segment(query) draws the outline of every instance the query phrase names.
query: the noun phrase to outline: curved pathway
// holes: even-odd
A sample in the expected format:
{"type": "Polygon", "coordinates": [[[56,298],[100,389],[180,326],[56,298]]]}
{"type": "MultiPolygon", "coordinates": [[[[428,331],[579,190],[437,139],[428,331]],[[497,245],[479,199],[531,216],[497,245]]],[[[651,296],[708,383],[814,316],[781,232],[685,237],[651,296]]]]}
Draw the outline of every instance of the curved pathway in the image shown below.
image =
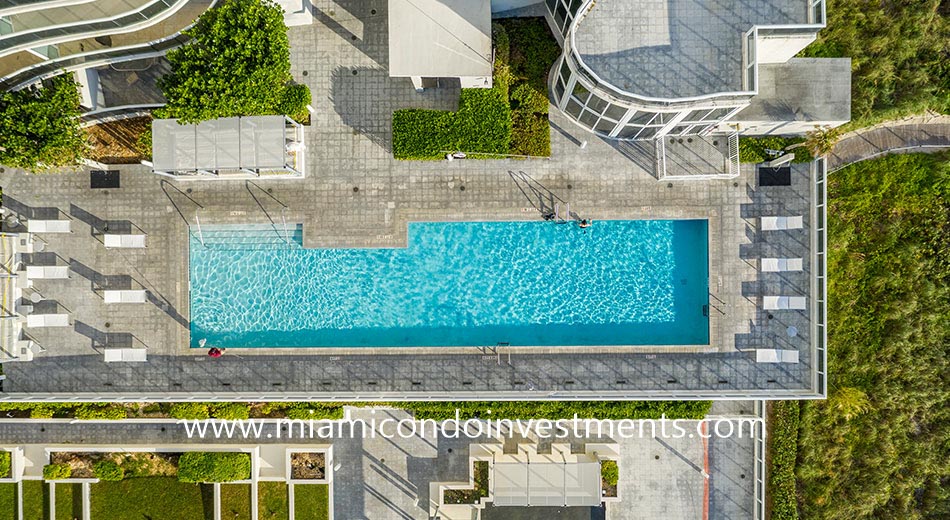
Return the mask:
{"type": "Polygon", "coordinates": [[[950,149],[950,116],[942,115],[928,115],[898,120],[844,134],[828,156],[828,171],[835,171],[851,164],[890,153],[931,152],[950,149]]]}

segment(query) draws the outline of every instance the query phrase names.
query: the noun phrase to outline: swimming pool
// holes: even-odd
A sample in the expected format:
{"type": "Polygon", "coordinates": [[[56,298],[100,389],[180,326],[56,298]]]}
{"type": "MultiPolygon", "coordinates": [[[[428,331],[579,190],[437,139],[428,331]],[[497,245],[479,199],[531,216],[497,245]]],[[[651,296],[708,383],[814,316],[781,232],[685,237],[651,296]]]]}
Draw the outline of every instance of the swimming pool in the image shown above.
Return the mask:
{"type": "Polygon", "coordinates": [[[190,235],[191,347],[207,338],[207,346],[236,347],[491,346],[502,343],[518,346],[636,345],[704,345],[709,343],[708,302],[708,225],[706,220],[632,220],[624,221],[598,221],[585,230],[573,223],[527,222],[409,223],[407,249],[303,249],[301,226],[205,226],[200,237],[194,229],[190,235]]]}

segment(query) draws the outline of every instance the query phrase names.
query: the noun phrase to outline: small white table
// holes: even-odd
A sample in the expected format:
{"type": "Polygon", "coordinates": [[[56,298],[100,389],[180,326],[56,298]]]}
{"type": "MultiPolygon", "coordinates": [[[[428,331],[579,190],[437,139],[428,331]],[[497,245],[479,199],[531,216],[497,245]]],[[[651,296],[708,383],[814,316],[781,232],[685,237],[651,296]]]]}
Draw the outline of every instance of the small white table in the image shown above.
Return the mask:
{"type": "Polygon", "coordinates": [[[798,331],[797,327],[793,326],[789,326],[787,329],[787,335],[792,338],[797,336],[798,335],[798,331]]]}

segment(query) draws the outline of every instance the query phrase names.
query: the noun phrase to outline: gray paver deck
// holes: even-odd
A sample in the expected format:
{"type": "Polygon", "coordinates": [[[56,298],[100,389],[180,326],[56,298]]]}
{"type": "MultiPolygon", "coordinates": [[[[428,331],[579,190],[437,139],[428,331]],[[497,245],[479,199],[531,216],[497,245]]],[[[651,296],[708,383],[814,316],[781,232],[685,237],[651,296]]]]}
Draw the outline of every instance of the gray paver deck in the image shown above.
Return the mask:
{"type": "Polygon", "coordinates": [[[407,394],[417,398],[453,395],[474,398],[660,397],[798,393],[810,389],[810,362],[806,353],[798,365],[755,364],[753,349],[785,346],[807,352],[809,343],[808,313],[785,311],[771,321],[758,311],[760,290],[786,290],[808,296],[809,245],[807,232],[761,234],[756,231],[756,216],[803,213],[809,227],[810,179],[807,167],[796,166],[792,187],[758,189],[751,168],[734,180],[659,184],[652,173],[653,157],[644,158],[636,147],[620,147],[594,138],[552,110],[552,158],[531,160],[400,162],[391,158],[391,111],[407,107],[455,109],[459,91],[449,88],[416,93],[408,80],[388,78],[386,6],[382,1],[323,2],[314,4],[315,25],[290,29],[294,78],[310,86],[316,111],[306,137],[307,179],[209,182],[164,180],[141,166],[120,167],[123,187],[115,190],[90,190],[88,174],[30,175],[10,170],[0,174],[6,208],[25,217],[51,213],[73,219],[73,234],[41,236],[55,263],[73,267],[70,280],[37,280],[37,291],[71,315],[70,328],[29,329],[28,334],[46,350],[29,363],[7,363],[1,398],[56,397],[66,399],[306,398],[369,399],[407,394]],[[285,204],[287,221],[303,223],[305,247],[404,246],[407,222],[415,220],[521,220],[538,218],[508,172],[524,171],[586,218],[709,218],[711,344],[707,347],[513,349],[496,355],[475,349],[242,349],[215,360],[188,348],[188,228],[196,224],[265,223],[277,220],[285,204]],[[756,256],[763,253],[805,258],[806,273],[757,276],[756,256]],[[101,237],[107,224],[112,231],[136,228],[149,234],[146,250],[106,250],[101,237]],[[148,348],[148,363],[103,363],[102,345],[121,341],[148,348]],[[148,305],[104,305],[100,290],[121,285],[150,291],[148,305]],[[794,322],[802,333],[791,341],[783,331],[794,322]]]}
{"type": "MultiPolygon", "coordinates": [[[[188,438],[183,426],[172,423],[84,422],[13,422],[0,420],[0,445],[9,446],[69,445],[79,451],[83,445],[157,448],[178,445],[261,445],[290,444],[298,448],[310,444],[333,445],[333,459],[340,465],[333,475],[333,498],[334,518],[346,519],[387,520],[395,518],[428,520],[429,482],[455,482],[468,480],[468,448],[471,443],[488,441],[427,433],[404,439],[334,437],[330,439],[290,439],[265,436],[277,425],[265,427],[262,438],[188,438]]],[[[615,439],[620,455],[619,503],[606,504],[606,518],[612,520],[633,520],[663,518],[701,518],[705,500],[703,470],[709,473],[708,519],[752,519],[754,461],[751,438],[710,439],[706,448],[698,437],[669,438],[657,437],[615,439]]],[[[371,421],[391,417],[396,420],[408,417],[403,411],[378,410],[374,413],[364,409],[353,411],[351,417],[371,421]]],[[[685,431],[696,432],[696,421],[683,421],[685,431]]],[[[584,440],[578,439],[571,443],[581,445],[584,440]]]]}

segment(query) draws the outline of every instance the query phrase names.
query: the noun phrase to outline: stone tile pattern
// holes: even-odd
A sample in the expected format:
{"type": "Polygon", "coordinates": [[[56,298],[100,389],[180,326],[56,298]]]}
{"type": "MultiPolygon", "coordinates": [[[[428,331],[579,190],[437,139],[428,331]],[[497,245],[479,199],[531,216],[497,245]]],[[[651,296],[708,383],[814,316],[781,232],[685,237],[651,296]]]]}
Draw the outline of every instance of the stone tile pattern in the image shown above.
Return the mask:
{"type": "Polygon", "coordinates": [[[478,161],[474,160],[404,162],[391,159],[391,111],[403,107],[455,109],[459,92],[451,88],[415,93],[408,80],[387,77],[386,1],[321,2],[314,5],[315,25],[290,29],[294,78],[310,86],[316,111],[306,135],[308,170],[304,180],[216,181],[170,181],[150,173],[145,166],[123,166],[120,190],[90,190],[87,172],[34,175],[8,170],[0,174],[7,208],[27,218],[49,212],[73,219],[73,234],[42,236],[55,262],[74,266],[71,280],[37,280],[37,289],[71,315],[71,328],[29,329],[28,334],[46,350],[29,363],[7,363],[2,395],[12,399],[51,393],[63,398],[158,399],[212,398],[377,399],[409,395],[419,399],[450,393],[468,398],[660,397],[794,393],[810,387],[810,360],[787,366],[755,364],[753,349],[790,345],[806,352],[808,316],[790,311],[770,321],[757,311],[759,290],[779,290],[808,295],[808,274],[756,276],[756,256],[761,253],[808,257],[807,232],[760,234],[755,231],[758,215],[807,214],[809,195],[808,168],[797,168],[793,188],[757,189],[751,169],[733,181],[659,183],[654,176],[653,148],[596,140],[553,110],[551,159],[478,161]],[[234,349],[218,360],[188,348],[188,233],[200,224],[279,222],[284,205],[288,222],[303,222],[306,247],[404,247],[409,220],[519,220],[540,218],[508,173],[522,171],[566,202],[583,218],[709,218],[711,345],[702,347],[517,349],[495,353],[475,348],[413,349],[234,349]],[[105,250],[101,236],[106,224],[113,230],[137,228],[149,234],[147,250],[105,250]],[[110,283],[149,290],[149,305],[104,305],[100,291],[110,283]],[[125,341],[150,350],[148,363],[103,363],[102,346],[125,341]],[[785,340],[784,324],[800,323],[797,340],[785,340]]]}
{"type": "Polygon", "coordinates": [[[722,92],[742,91],[742,35],[756,25],[805,24],[807,19],[806,0],[670,0],[665,9],[644,9],[641,3],[622,0],[599,0],[579,25],[576,34],[577,49],[590,70],[615,87],[640,96],[666,98],[699,96],[722,92]],[[628,48],[618,51],[614,48],[617,41],[630,43],[628,48]]]}

